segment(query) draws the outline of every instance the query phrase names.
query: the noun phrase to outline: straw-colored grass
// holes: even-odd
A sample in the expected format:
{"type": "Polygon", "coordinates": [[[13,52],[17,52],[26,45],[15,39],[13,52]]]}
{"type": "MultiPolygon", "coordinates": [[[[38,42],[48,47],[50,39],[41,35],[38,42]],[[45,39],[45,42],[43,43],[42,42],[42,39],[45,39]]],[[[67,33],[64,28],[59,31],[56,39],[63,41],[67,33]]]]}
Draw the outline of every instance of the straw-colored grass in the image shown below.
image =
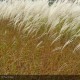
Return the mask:
{"type": "Polygon", "coordinates": [[[69,1],[59,2],[61,1],[56,2],[51,6],[49,7],[47,3],[47,1],[37,1],[33,2],[29,1],[17,1],[17,0],[13,2],[12,3],[3,1],[4,2],[0,2],[0,74],[6,74],[4,75],[10,74],[14,74],[37,75],[44,75],[49,74],[47,75],[58,74],[68,74],[66,75],[75,74],[80,74],[80,6],[79,2],[76,1],[73,3],[69,1]]]}

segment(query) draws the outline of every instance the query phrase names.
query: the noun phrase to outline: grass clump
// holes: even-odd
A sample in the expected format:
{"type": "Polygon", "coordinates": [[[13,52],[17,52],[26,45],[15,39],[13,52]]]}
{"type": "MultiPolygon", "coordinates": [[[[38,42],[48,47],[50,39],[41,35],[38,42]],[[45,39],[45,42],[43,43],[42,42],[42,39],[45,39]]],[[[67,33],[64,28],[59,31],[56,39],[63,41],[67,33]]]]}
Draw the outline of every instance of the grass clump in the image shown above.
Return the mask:
{"type": "Polygon", "coordinates": [[[47,1],[37,1],[33,2],[29,1],[19,1],[15,0],[15,1],[11,3],[8,1],[7,3],[6,1],[0,2],[0,74],[23,74],[32,74],[36,75],[36,74],[40,75],[40,74],[44,75],[49,74],[49,75],[54,74],[68,74],[66,75],[73,74],[80,74],[80,3],[76,1],[74,3],[67,1],[62,2],[58,1],[58,2],[55,1],[52,6],[49,7],[47,3],[47,1]]]}

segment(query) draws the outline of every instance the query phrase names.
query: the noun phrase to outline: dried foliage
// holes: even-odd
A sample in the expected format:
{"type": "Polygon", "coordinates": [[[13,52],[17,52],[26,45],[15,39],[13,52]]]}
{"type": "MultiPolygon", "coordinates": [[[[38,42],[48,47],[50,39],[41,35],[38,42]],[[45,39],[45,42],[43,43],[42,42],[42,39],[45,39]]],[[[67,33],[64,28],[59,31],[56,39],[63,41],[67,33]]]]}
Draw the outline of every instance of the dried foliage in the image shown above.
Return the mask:
{"type": "Polygon", "coordinates": [[[79,0],[77,3],[77,0],[73,3],[69,1],[65,1],[63,2],[59,1],[57,2],[55,1],[52,6],[49,7],[47,3],[47,1],[34,1],[36,2],[28,1],[19,1],[15,0],[14,2],[5,2],[7,1],[0,2],[0,74],[23,74],[29,74],[40,75],[40,74],[44,75],[49,74],[49,75],[56,74],[68,74],[66,75],[73,74],[80,74],[80,5],[79,0]]]}

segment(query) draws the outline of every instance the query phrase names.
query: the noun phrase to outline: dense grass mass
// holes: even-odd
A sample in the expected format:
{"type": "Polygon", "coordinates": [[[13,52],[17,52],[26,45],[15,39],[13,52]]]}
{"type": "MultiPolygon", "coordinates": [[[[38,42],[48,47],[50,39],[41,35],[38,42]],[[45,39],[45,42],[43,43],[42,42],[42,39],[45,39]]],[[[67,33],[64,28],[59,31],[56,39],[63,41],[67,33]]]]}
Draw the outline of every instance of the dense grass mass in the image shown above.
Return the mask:
{"type": "Polygon", "coordinates": [[[52,6],[49,7],[47,1],[34,1],[36,2],[28,1],[20,1],[14,0],[14,2],[5,2],[7,1],[0,2],[0,74],[24,74],[40,75],[40,74],[44,75],[49,74],[49,75],[54,74],[68,74],[66,75],[73,74],[80,74],[80,3],[79,1],[75,1],[74,3],[70,1],[66,1],[66,0],[63,2],[59,1],[57,2],[55,1],[52,6]]]}

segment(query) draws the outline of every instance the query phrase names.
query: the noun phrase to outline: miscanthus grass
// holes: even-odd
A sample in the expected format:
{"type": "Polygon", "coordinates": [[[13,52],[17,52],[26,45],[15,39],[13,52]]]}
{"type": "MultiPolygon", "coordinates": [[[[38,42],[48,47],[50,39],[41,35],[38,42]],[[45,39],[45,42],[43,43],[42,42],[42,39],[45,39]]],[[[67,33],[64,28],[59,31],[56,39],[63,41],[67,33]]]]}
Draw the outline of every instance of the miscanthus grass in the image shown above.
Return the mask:
{"type": "Polygon", "coordinates": [[[66,75],[73,74],[80,74],[80,4],[79,0],[77,0],[73,2],[71,0],[59,1],[55,1],[52,6],[49,7],[47,1],[34,1],[34,2],[26,0],[25,1],[21,0],[15,0],[11,2],[9,1],[5,2],[7,1],[0,2],[0,74],[23,74],[33,74],[31,75],[40,74],[44,75],[49,74],[68,74],[66,75]]]}

